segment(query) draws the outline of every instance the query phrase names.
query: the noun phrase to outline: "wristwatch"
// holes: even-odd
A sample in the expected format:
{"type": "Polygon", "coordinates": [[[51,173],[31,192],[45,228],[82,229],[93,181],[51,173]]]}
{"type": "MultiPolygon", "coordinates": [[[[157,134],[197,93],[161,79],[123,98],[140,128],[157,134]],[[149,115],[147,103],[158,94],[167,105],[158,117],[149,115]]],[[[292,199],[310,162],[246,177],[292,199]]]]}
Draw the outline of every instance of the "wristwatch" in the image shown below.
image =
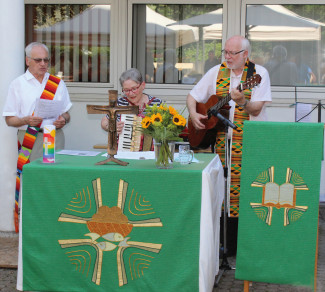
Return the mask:
{"type": "Polygon", "coordinates": [[[245,108],[248,103],[248,101],[249,100],[245,99],[245,103],[243,104],[238,104],[237,102],[238,106],[239,106],[243,108],[245,108]]]}

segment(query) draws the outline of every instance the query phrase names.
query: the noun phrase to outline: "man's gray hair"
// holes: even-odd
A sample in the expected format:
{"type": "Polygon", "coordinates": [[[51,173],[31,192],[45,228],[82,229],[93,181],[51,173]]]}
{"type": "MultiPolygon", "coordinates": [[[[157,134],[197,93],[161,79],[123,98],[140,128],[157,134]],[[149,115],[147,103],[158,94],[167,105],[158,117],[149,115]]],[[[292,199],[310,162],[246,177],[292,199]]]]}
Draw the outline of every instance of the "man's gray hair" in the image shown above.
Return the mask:
{"type": "Polygon", "coordinates": [[[27,57],[31,57],[31,52],[34,47],[43,47],[47,52],[49,55],[49,50],[47,46],[45,44],[37,42],[33,42],[29,44],[28,44],[25,49],[25,53],[27,57]]]}
{"type": "Polygon", "coordinates": [[[249,40],[247,38],[243,38],[242,41],[242,49],[248,51],[248,57],[250,56],[251,52],[251,48],[249,40]]]}
{"type": "Polygon", "coordinates": [[[141,84],[143,82],[143,78],[142,75],[139,70],[135,68],[132,68],[122,73],[119,79],[121,85],[123,88],[123,83],[128,80],[131,80],[139,84],[141,84]]]}

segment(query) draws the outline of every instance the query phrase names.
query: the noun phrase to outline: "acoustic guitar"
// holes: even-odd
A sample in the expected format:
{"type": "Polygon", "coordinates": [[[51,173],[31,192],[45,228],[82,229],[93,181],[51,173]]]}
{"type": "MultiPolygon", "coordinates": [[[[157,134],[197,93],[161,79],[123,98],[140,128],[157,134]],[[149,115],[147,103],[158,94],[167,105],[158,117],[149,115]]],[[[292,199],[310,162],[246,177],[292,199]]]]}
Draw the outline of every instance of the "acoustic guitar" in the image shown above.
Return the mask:
{"type": "MultiPolygon", "coordinates": [[[[202,120],[202,123],[205,124],[205,129],[199,130],[195,129],[189,116],[188,121],[188,129],[189,133],[188,136],[189,142],[192,148],[199,149],[205,149],[214,144],[215,143],[218,130],[220,127],[218,118],[212,114],[220,111],[224,116],[226,112],[227,113],[230,107],[228,103],[231,99],[231,95],[229,92],[226,97],[222,98],[215,95],[212,95],[206,103],[197,103],[196,109],[198,113],[209,116],[207,120],[202,120]]],[[[237,90],[241,91],[252,88],[261,83],[261,77],[259,74],[255,74],[237,87],[237,90]]]]}

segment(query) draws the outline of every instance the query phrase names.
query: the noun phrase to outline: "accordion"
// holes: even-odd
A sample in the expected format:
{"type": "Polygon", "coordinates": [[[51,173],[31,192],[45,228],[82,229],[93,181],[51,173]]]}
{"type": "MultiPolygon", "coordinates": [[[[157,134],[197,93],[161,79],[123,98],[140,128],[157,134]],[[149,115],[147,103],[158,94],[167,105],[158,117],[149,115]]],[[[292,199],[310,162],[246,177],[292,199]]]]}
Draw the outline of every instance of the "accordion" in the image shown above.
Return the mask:
{"type": "Polygon", "coordinates": [[[118,142],[118,151],[129,151],[133,152],[142,151],[148,151],[152,150],[152,136],[143,135],[141,130],[141,126],[142,118],[138,116],[130,114],[122,114],[121,119],[124,123],[124,127],[121,134],[119,135],[118,142]]]}

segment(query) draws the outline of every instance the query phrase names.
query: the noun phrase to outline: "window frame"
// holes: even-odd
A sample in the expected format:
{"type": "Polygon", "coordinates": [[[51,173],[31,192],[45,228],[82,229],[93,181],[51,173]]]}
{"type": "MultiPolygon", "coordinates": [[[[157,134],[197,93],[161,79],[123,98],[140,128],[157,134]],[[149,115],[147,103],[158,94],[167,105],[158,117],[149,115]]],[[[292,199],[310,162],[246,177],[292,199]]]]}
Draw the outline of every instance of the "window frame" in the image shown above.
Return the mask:
{"type": "MultiPolygon", "coordinates": [[[[132,25],[133,21],[132,17],[133,5],[139,4],[223,4],[223,28],[222,45],[224,46],[225,41],[229,36],[237,34],[245,35],[246,9],[246,5],[263,4],[298,4],[306,4],[304,0],[219,0],[205,0],[201,1],[193,0],[62,0],[58,1],[50,0],[24,0],[24,4],[90,4],[94,5],[99,4],[111,4],[111,44],[110,67],[111,77],[109,83],[84,82],[69,82],[67,85],[74,101],[89,101],[91,95],[91,100],[102,101],[107,101],[107,89],[115,89],[121,92],[121,88],[118,80],[121,73],[132,66],[132,25]]],[[[194,85],[178,84],[157,84],[151,83],[146,85],[146,91],[150,94],[157,96],[164,96],[169,100],[175,99],[180,102],[184,102],[185,98],[194,85]]],[[[314,99],[323,99],[324,86],[312,87],[290,87],[272,86],[272,92],[275,99],[294,99],[297,91],[301,92],[306,91],[304,95],[313,94],[314,99]]],[[[323,0],[310,0],[307,4],[320,4],[325,5],[323,0]]]]}
{"type": "MultiPolygon", "coordinates": [[[[311,100],[315,101],[324,99],[324,95],[325,85],[321,85],[317,86],[271,86],[272,93],[272,97],[273,101],[277,101],[279,104],[292,103],[298,100],[311,100]]],[[[288,4],[295,5],[311,5],[316,4],[325,5],[324,0],[311,0],[307,3],[303,0],[294,0],[290,1],[286,0],[242,0],[241,7],[240,12],[241,10],[240,34],[244,36],[245,35],[246,19],[246,9],[247,5],[284,5],[288,4]]]]}
{"type": "MultiPolygon", "coordinates": [[[[223,28],[227,22],[227,0],[206,0],[199,2],[195,0],[160,0],[129,0],[127,9],[129,17],[128,27],[127,32],[128,30],[127,40],[128,44],[130,44],[127,48],[127,67],[130,68],[132,63],[132,37],[133,9],[133,5],[142,4],[185,4],[183,5],[192,4],[219,4],[223,5],[223,9],[224,13],[223,18],[223,28]]],[[[158,96],[164,89],[164,96],[175,96],[181,95],[183,99],[195,85],[183,84],[165,84],[151,83],[147,83],[146,87],[153,95],[158,96]]],[[[223,45],[226,39],[226,34],[223,34],[222,41],[223,45]]]]}
{"type": "Polygon", "coordinates": [[[118,4],[118,0],[60,0],[60,2],[52,0],[24,0],[24,5],[31,4],[69,4],[74,5],[74,4],[107,5],[111,5],[111,21],[110,25],[111,29],[111,33],[110,37],[113,44],[110,48],[111,52],[110,57],[110,83],[94,82],[66,82],[66,84],[69,89],[69,93],[73,95],[75,94],[78,95],[78,98],[73,98],[74,101],[80,101],[89,100],[89,95],[98,95],[105,94],[107,97],[107,89],[116,89],[118,80],[116,77],[117,57],[117,46],[115,45],[117,37],[118,32],[117,31],[118,27],[117,23],[118,15],[117,17],[118,4]]]}

